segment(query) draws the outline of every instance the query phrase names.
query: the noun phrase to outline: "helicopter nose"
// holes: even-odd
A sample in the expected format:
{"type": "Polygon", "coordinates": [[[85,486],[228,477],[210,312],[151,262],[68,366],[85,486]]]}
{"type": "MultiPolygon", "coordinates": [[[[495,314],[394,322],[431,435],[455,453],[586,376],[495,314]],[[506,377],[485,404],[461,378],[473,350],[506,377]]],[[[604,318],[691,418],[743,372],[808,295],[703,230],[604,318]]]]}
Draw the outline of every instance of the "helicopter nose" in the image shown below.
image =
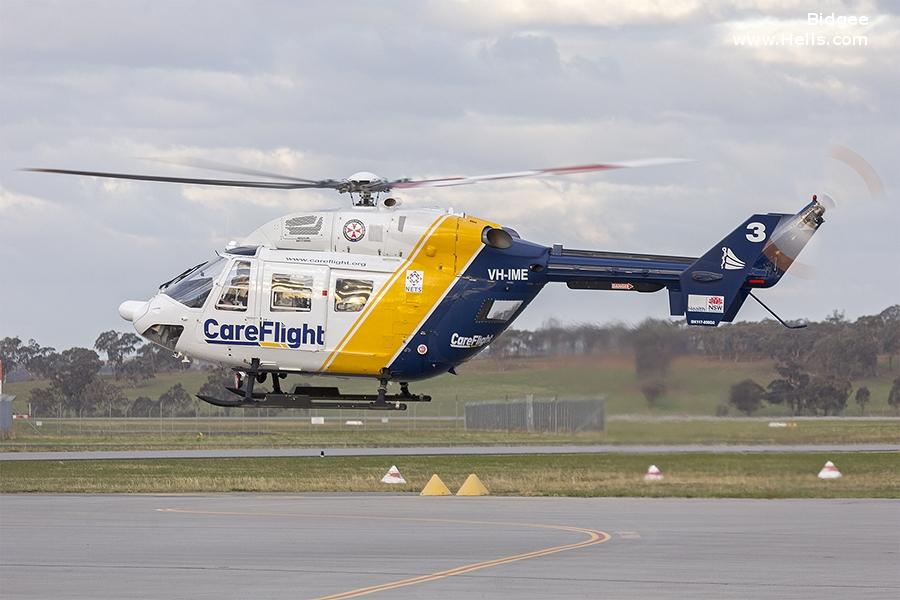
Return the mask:
{"type": "Polygon", "coordinates": [[[132,322],[140,314],[144,311],[148,303],[144,301],[125,301],[118,306],[118,311],[121,317],[127,321],[132,322]]]}

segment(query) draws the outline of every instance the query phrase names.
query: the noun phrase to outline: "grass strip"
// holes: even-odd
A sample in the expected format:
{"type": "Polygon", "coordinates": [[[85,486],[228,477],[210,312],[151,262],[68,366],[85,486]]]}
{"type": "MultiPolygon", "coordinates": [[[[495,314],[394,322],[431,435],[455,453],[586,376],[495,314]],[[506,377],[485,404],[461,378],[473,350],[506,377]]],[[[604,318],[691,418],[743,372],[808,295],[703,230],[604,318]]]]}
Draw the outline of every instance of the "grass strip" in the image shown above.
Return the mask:
{"type": "Polygon", "coordinates": [[[227,448],[416,446],[439,445],[573,444],[713,444],[717,443],[798,444],[900,443],[900,422],[888,420],[856,421],[820,420],[800,420],[792,427],[772,428],[766,420],[680,421],[633,421],[609,420],[606,432],[550,433],[505,431],[467,431],[450,427],[414,429],[407,424],[370,425],[365,428],[310,427],[308,420],[266,420],[254,423],[183,419],[159,425],[151,420],[111,421],[96,419],[80,423],[76,421],[66,422],[64,427],[49,423],[37,429],[17,424],[16,439],[0,442],[1,451],[77,450],[81,449],[110,450],[227,448]]]}
{"type": "Polygon", "coordinates": [[[820,453],[748,454],[705,454],[618,455],[607,454],[577,455],[373,457],[270,458],[62,461],[0,461],[0,492],[143,493],[274,492],[418,492],[433,473],[438,473],[454,492],[469,473],[476,472],[494,494],[534,496],[614,496],[770,498],[900,498],[900,453],[850,453],[833,456],[820,453]],[[815,476],[827,459],[834,460],[845,476],[840,480],[823,481],[815,476]],[[409,484],[402,486],[387,486],[379,481],[391,464],[397,464],[409,484]],[[662,482],[643,482],[643,474],[651,463],[658,465],[666,476],[662,482]]]}

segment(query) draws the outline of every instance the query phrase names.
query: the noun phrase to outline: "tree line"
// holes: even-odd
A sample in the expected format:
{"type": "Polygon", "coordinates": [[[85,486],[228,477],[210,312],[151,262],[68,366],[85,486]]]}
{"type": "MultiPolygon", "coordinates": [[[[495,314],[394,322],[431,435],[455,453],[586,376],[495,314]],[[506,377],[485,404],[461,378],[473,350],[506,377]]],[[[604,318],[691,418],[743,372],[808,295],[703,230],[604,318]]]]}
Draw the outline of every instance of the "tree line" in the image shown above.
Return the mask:
{"type": "MultiPolygon", "coordinates": [[[[486,355],[501,358],[577,354],[633,354],[635,375],[642,393],[651,407],[666,395],[668,370],[675,357],[692,354],[711,357],[722,361],[773,360],[777,376],[768,382],[741,381],[729,393],[729,406],[750,415],[766,403],[785,406],[795,415],[833,415],[845,410],[851,394],[863,413],[872,393],[864,386],[853,387],[858,380],[877,375],[879,356],[886,356],[890,372],[900,348],[900,305],[894,305],[877,314],[850,321],[837,311],[821,322],[812,322],[803,330],[789,330],[774,321],[744,322],[712,328],[689,328],[681,321],[648,319],[637,326],[584,324],[564,326],[552,321],[536,331],[509,329],[487,348],[486,355]]],[[[61,351],[15,337],[0,338],[0,357],[4,365],[4,377],[43,380],[43,385],[32,389],[27,400],[39,414],[77,416],[158,416],[163,409],[167,415],[190,416],[196,409],[196,401],[181,384],[176,384],[155,399],[144,395],[130,401],[123,391],[123,386],[140,387],[158,374],[193,368],[207,370],[207,379],[199,393],[222,398],[232,380],[231,371],[201,363],[186,364],[166,350],[144,341],[135,334],[106,331],[98,336],[92,348],[75,347],[61,351]]],[[[900,377],[895,378],[887,399],[889,405],[900,410],[900,377]]]]}
{"type": "MultiPolygon", "coordinates": [[[[41,380],[45,383],[31,390],[27,398],[35,414],[54,416],[159,416],[162,409],[167,416],[193,416],[196,405],[194,398],[179,382],[155,399],[142,395],[131,401],[122,390],[124,386],[140,387],[158,374],[186,370],[192,366],[173,356],[170,351],[146,342],[135,334],[106,331],[99,335],[92,348],[74,347],[62,351],[42,346],[32,339],[25,343],[18,337],[0,338],[0,357],[4,365],[4,381],[10,377],[41,380]]],[[[217,391],[232,378],[225,370],[201,365],[210,372],[204,388],[208,393],[214,387],[217,391]]]]}
{"type": "MultiPolygon", "coordinates": [[[[804,329],[787,329],[774,320],[725,324],[715,328],[689,327],[682,321],[649,319],[634,327],[618,324],[605,325],[587,324],[564,326],[552,321],[536,331],[510,329],[491,344],[488,353],[498,358],[600,353],[633,355],[635,372],[641,391],[649,405],[653,406],[667,393],[666,377],[673,359],[683,355],[702,355],[724,361],[773,360],[778,376],[763,385],[751,380],[740,382],[729,393],[729,406],[750,415],[765,403],[787,406],[793,415],[834,415],[845,410],[856,380],[878,375],[878,356],[887,356],[887,370],[893,373],[896,357],[900,350],[900,305],[893,305],[878,314],[850,321],[838,310],[820,322],[810,322],[804,329]]],[[[900,409],[900,380],[894,379],[886,400],[894,409],[900,409]]],[[[854,398],[862,413],[872,394],[866,386],[858,386],[854,398]]],[[[727,412],[727,404],[719,412],[727,412]]]]}

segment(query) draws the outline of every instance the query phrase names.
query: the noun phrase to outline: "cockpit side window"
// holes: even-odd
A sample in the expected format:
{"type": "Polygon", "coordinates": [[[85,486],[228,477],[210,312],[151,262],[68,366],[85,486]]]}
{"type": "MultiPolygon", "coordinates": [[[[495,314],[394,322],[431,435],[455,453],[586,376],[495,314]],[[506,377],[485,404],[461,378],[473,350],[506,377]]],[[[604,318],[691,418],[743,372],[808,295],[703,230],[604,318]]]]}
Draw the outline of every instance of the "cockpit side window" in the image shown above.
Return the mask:
{"type": "Polygon", "coordinates": [[[163,285],[160,291],[189,308],[202,308],[212,289],[214,280],[218,277],[227,264],[227,259],[220,256],[213,260],[185,272],[163,285]]]}
{"type": "Polygon", "coordinates": [[[247,311],[250,282],[250,261],[239,260],[234,262],[227,278],[224,283],[223,290],[215,307],[221,310],[238,311],[247,311]]]}

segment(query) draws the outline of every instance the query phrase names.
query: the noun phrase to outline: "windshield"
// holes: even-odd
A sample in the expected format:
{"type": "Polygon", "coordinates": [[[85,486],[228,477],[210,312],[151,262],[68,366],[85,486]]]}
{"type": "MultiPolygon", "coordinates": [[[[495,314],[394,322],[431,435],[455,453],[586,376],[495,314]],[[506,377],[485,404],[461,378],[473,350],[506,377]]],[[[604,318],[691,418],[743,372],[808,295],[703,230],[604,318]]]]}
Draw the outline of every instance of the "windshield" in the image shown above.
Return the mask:
{"type": "Polygon", "coordinates": [[[213,283],[227,263],[227,259],[222,256],[217,258],[191,270],[177,278],[161,291],[166,295],[190,308],[201,308],[205,302],[213,286],[213,283]]]}

